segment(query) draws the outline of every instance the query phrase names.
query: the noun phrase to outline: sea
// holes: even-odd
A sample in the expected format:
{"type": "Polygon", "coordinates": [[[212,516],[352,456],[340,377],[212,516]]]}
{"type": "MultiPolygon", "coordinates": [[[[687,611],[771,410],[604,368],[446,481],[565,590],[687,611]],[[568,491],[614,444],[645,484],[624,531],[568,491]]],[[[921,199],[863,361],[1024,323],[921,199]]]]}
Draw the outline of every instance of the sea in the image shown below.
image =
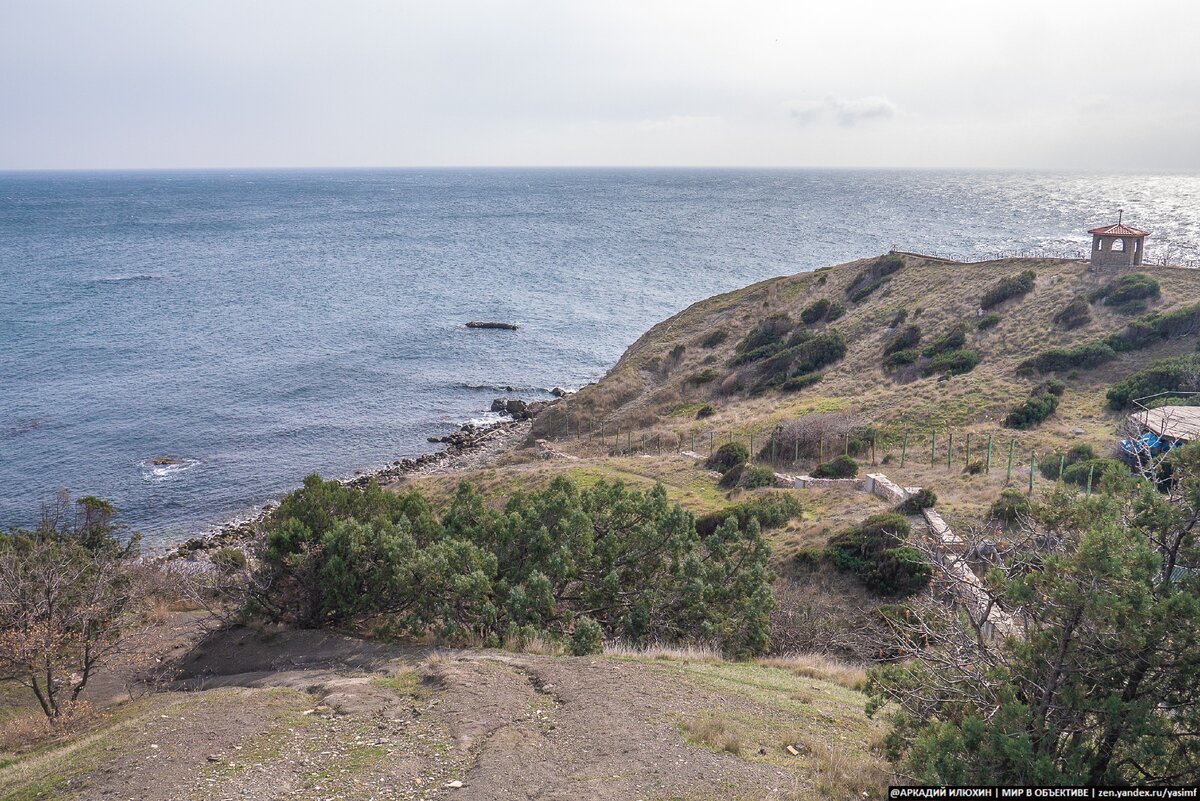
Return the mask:
{"type": "Polygon", "coordinates": [[[59,489],[108,499],[148,544],[164,546],[254,511],[297,485],[309,472],[339,479],[438,447],[426,441],[470,421],[487,421],[495,397],[546,398],[553,387],[573,389],[600,378],[646,328],[699,300],[761,280],[899,249],[969,259],[1022,254],[1082,255],[1088,246],[1087,228],[1123,219],[1151,231],[1148,259],[1196,265],[1200,257],[1200,174],[1115,174],[949,171],[685,169],[400,169],[392,170],[49,172],[0,172],[0,529],[30,525],[59,489]],[[466,329],[469,320],[516,322],[516,332],[466,329]]]}

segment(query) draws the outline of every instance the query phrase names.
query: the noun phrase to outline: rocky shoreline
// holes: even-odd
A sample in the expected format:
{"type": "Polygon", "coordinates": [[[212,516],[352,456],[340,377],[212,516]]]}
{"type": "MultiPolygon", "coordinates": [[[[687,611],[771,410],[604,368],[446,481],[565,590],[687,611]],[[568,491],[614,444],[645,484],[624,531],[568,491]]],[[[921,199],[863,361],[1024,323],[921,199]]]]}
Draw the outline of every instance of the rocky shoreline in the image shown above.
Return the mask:
{"type": "MultiPolygon", "coordinates": [[[[402,458],[377,469],[356,472],[354,476],[341,481],[345,486],[362,487],[372,480],[386,484],[408,475],[445,473],[476,468],[525,439],[531,428],[533,417],[558,401],[554,400],[528,403],[517,399],[499,398],[493,401],[491,411],[507,413],[512,419],[484,425],[465,423],[456,431],[444,436],[429,437],[429,441],[445,444],[445,448],[411,458],[402,458]]],[[[266,503],[254,516],[225,523],[205,533],[185,540],[166,554],[165,559],[198,558],[207,552],[229,547],[238,547],[258,536],[262,524],[275,509],[276,503],[266,503]]]]}

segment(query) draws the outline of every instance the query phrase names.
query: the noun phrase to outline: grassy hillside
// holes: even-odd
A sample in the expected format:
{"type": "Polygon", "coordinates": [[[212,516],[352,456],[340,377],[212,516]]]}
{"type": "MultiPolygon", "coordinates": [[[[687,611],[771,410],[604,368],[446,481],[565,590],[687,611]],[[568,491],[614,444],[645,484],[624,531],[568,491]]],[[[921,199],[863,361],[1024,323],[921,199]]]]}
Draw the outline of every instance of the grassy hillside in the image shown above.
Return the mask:
{"type": "MultiPolygon", "coordinates": [[[[690,431],[694,426],[684,410],[710,402],[717,414],[701,423],[703,428],[765,426],[779,419],[820,410],[850,410],[872,421],[914,426],[999,424],[1016,398],[1026,396],[1038,379],[1018,375],[1018,364],[1042,350],[1079,344],[1119,330],[1138,315],[1100,301],[1086,304],[1090,320],[1072,330],[1053,319],[1077,297],[1086,297],[1121,274],[1074,261],[1014,259],[968,265],[901,255],[899,269],[887,276],[879,287],[856,302],[854,290],[880,259],[866,259],[810,273],[773,279],[698,303],[651,329],[634,343],[602,381],[583,389],[535,427],[535,436],[543,436],[570,416],[572,430],[690,431]],[[848,346],[845,357],[823,371],[823,379],[812,386],[791,393],[775,389],[754,394],[755,365],[730,366],[736,347],[762,320],[782,314],[798,323],[804,310],[823,300],[846,307],[842,317],[805,326],[815,332],[837,328],[848,346]],[[979,352],[982,361],[971,373],[947,379],[910,370],[884,371],[883,350],[889,338],[905,325],[919,325],[924,347],[959,323],[966,326],[965,348],[979,352]],[[980,301],[999,281],[1030,269],[1037,275],[1032,291],[988,309],[1000,318],[992,327],[978,331],[980,301]],[[705,346],[714,332],[726,332],[722,342],[705,346]]],[[[1175,340],[1139,353],[1125,354],[1104,368],[1066,377],[1070,388],[1056,431],[1066,430],[1076,419],[1107,420],[1103,392],[1118,377],[1151,358],[1194,350],[1194,340],[1175,340]]],[[[1151,309],[1169,310],[1195,301],[1200,291],[1200,274],[1190,269],[1146,266],[1138,269],[1160,284],[1161,298],[1146,305],[1151,309]]]]}

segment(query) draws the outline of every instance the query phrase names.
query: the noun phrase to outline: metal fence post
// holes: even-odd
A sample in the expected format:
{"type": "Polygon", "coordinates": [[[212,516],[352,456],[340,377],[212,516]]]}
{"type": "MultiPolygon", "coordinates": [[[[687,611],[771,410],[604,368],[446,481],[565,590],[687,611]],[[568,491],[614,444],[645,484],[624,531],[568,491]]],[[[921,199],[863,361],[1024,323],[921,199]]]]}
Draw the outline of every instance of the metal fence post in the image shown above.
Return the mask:
{"type": "Polygon", "coordinates": [[[992,452],[992,434],[988,438],[985,467],[985,473],[990,473],[990,467],[992,452]]]}
{"type": "Polygon", "coordinates": [[[948,444],[947,465],[948,469],[950,468],[952,463],[953,441],[953,431],[951,430],[948,435],[948,444]]]}
{"type": "Polygon", "coordinates": [[[901,467],[905,466],[907,448],[909,433],[907,429],[904,432],[902,446],[901,463],[901,467]]]}
{"type": "Polygon", "coordinates": [[[1006,479],[1006,484],[1011,482],[1011,478],[1013,466],[1015,449],[1015,439],[1010,442],[1010,449],[1006,479]]]}
{"type": "Polygon", "coordinates": [[[1032,493],[1034,484],[1034,479],[1036,464],[1036,452],[1031,450],[1031,457],[1029,479],[1029,493],[1032,493]]]}
{"type": "Polygon", "coordinates": [[[932,431],[931,446],[931,461],[930,463],[932,467],[936,462],[936,429],[932,431]]]}
{"type": "Polygon", "coordinates": [[[1087,483],[1086,494],[1089,498],[1092,492],[1092,487],[1094,468],[1094,464],[1090,466],[1089,471],[1087,483]]]}
{"type": "Polygon", "coordinates": [[[969,431],[966,436],[965,457],[964,465],[970,470],[971,456],[971,434],[969,431]]]}

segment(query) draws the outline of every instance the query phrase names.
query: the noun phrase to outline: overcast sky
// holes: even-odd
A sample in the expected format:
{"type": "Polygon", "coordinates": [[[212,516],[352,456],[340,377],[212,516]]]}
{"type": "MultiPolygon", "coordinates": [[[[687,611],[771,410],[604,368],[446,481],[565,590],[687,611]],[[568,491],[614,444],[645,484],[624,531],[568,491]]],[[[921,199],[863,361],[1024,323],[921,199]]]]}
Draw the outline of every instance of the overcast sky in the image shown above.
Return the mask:
{"type": "Polygon", "coordinates": [[[1115,170],[1200,169],[1200,3],[1193,0],[1050,0],[730,1],[427,0],[419,2],[352,0],[0,0],[0,168],[244,167],[486,165],[720,165],[1075,168],[1115,170]]]}

